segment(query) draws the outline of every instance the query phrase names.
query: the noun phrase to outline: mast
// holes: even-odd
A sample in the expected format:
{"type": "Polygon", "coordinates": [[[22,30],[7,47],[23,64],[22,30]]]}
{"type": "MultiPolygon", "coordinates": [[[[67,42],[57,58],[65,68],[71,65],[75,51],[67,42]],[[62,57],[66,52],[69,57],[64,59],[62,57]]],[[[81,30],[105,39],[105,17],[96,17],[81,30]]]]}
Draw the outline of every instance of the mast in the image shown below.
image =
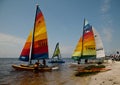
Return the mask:
{"type": "Polygon", "coordinates": [[[81,56],[83,56],[83,47],[84,43],[83,45],[84,37],[84,29],[85,23],[85,19],[84,17],[83,29],[82,40],[82,45],[81,56]]]}
{"type": "Polygon", "coordinates": [[[31,61],[33,54],[32,53],[33,51],[34,39],[35,28],[36,22],[37,10],[39,5],[37,3],[36,6],[36,11],[34,23],[34,26],[32,34],[32,40],[30,49],[29,60],[29,64],[32,64],[32,61],[31,61]]]}

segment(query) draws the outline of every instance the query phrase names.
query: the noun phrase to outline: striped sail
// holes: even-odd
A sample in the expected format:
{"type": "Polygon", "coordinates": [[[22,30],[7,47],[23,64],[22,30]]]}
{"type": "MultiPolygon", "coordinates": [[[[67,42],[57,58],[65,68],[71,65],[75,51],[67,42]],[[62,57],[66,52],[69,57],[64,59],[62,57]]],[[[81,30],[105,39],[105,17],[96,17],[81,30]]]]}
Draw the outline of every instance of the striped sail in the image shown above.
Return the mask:
{"type": "Polygon", "coordinates": [[[41,9],[40,11],[38,4],[37,6],[35,20],[34,24],[34,28],[32,32],[31,31],[26,42],[22,51],[19,59],[25,61],[29,61],[29,59],[41,59],[48,58],[48,42],[46,26],[43,14],[42,15],[41,9]]]}
{"type": "Polygon", "coordinates": [[[92,28],[92,26],[86,21],[88,20],[84,20],[83,33],[83,35],[78,42],[77,46],[76,47],[72,56],[73,59],[77,60],[81,58],[86,58],[95,57],[96,55],[96,47],[94,35],[92,28]]]}

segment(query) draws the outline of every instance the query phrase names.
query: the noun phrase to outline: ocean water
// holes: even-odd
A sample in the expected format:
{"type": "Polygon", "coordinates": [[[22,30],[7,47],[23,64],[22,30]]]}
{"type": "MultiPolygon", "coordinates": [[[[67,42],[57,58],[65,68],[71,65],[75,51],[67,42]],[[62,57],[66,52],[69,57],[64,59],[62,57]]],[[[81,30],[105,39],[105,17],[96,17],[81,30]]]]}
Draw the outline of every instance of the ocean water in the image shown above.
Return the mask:
{"type": "MultiPolygon", "coordinates": [[[[25,62],[19,61],[18,59],[14,58],[0,58],[0,85],[82,85],[82,82],[84,82],[83,78],[77,78],[74,76],[75,70],[77,68],[71,68],[70,69],[69,64],[74,61],[68,58],[64,58],[65,62],[64,64],[60,64],[58,65],[60,69],[58,70],[53,71],[49,72],[41,72],[37,73],[26,71],[17,71],[11,67],[13,63],[18,65],[23,63],[27,63],[25,62]]],[[[49,63],[48,65],[50,65],[49,63]]],[[[84,83],[83,85],[85,85],[84,83]]]]}

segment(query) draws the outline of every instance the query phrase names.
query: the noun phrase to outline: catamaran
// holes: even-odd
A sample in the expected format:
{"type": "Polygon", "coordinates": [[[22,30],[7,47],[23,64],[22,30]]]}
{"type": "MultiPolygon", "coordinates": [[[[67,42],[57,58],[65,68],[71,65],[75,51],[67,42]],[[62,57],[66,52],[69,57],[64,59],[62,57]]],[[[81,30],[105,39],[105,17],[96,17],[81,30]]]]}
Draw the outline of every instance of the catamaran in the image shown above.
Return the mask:
{"type": "Polygon", "coordinates": [[[17,70],[28,70],[32,71],[34,70],[34,66],[32,64],[32,60],[38,60],[38,61],[42,59],[44,63],[43,62],[44,66],[43,67],[39,67],[39,69],[37,70],[42,71],[49,71],[55,68],[49,67],[46,65],[46,61],[45,59],[49,58],[48,53],[49,55],[48,50],[48,40],[46,26],[45,22],[44,17],[38,5],[36,7],[36,12],[34,26],[33,30],[31,31],[27,39],[23,49],[22,50],[21,54],[19,58],[19,60],[23,61],[27,61],[28,63],[28,65],[22,65],[24,64],[18,65],[13,65],[11,66],[17,70]]]}
{"type": "Polygon", "coordinates": [[[81,36],[76,47],[72,55],[72,59],[77,60],[75,61],[79,61],[77,63],[79,64],[82,59],[84,59],[86,63],[87,61],[88,63],[88,59],[93,59],[105,57],[105,54],[102,42],[100,37],[97,31],[96,31],[92,25],[91,26],[85,18],[84,20],[83,29],[83,33],[82,38],[81,36]]]}
{"type": "Polygon", "coordinates": [[[64,63],[66,62],[62,60],[61,54],[59,46],[59,43],[57,43],[52,57],[51,61],[47,62],[50,63],[64,63]]]}

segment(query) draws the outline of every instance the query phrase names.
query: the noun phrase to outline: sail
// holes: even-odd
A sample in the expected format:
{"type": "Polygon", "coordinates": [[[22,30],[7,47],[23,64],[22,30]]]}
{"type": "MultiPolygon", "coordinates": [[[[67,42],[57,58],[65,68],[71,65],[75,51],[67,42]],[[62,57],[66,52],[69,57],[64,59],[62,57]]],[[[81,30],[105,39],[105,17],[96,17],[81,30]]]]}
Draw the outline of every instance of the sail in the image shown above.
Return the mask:
{"type": "Polygon", "coordinates": [[[77,45],[72,56],[73,59],[78,60],[80,58],[86,58],[95,57],[96,55],[96,46],[93,32],[92,27],[87,21],[88,20],[84,20],[83,33],[83,35],[79,40],[77,45]]]}
{"type": "Polygon", "coordinates": [[[31,44],[32,38],[32,31],[31,31],[25,43],[24,48],[23,48],[20,56],[19,59],[23,61],[29,61],[29,57],[31,44]]]}
{"type": "Polygon", "coordinates": [[[52,58],[55,57],[60,57],[60,54],[59,43],[57,43],[53,54],[52,58]]]}
{"type": "Polygon", "coordinates": [[[103,46],[102,41],[99,34],[98,33],[94,28],[93,26],[94,38],[95,36],[96,49],[96,58],[100,58],[105,57],[105,54],[103,46]]]}
{"type": "Polygon", "coordinates": [[[79,60],[79,59],[81,56],[82,44],[82,37],[81,37],[78,42],[75,49],[73,55],[72,53],[72,58],[75,60],[79,60]]]}
{"type": "Polygon", "coordinates": [[[34,28],[32,32],[30,32],[29,36],[26,42],[22,51],[19,59],[25,61],[29,61],[29,59],[41,59],[48,58],[48,42],[47,33],[46,26],[43,14],[42,15],[41,9],[40,11],[38,4],[37,6],[35,20],[34,24],[34,28]]]}

